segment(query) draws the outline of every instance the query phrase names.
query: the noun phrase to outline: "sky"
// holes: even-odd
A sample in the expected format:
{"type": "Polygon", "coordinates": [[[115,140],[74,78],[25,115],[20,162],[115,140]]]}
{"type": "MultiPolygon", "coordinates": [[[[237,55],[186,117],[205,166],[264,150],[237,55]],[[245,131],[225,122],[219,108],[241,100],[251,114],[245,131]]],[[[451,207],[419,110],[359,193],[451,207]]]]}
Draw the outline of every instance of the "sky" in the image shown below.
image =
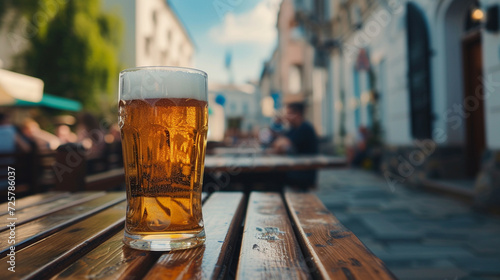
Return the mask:
{"type": "Polygon", "coordinates": [[[231,80],[225,66],[225,59],[227,51],[232,54],[231,68],[234,83],[244,83],[251,80],[258,80],[264,62],[269,59],[276,44],[277,33],[276,22],[280,0],[168,0],[171,4],[193,39],[196,47],[195,67],[208,73],[210,83],[226,83],[231,80]]]}

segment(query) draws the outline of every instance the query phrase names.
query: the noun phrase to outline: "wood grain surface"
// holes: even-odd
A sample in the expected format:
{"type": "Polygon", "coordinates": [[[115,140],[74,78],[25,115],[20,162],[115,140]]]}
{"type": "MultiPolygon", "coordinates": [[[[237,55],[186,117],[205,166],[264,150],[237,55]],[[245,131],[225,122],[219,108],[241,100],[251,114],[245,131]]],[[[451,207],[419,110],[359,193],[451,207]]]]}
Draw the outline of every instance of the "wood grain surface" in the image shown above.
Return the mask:
{"type": "Polygon", "coordinates": [[[207,238],[204,245],[193,249],[169,252],[150,252],[131,249],[122,243],[126,205],[124,193],[106,193],[102,192],[67,194],[55,193],[56,198],[50,201],[50,196],[35,196],[24,200],[25,207],[18,212],[24,224],[16,225],[16,273],[8,272],[7,238],[9,231],[0,232],[0,269],[9,274],[1,279],[207,279],[222,279],[235,277],[239,279],[395,279],[381,260],[372,254],[353,233],[342,226],[313,193],[297,193],[286,189],[284,197],[278,193],[251,192],[248,201],[242,193],[220,192],[212,194],[203,204],[203,213],[207,238]],[[236,267],[237,261],[236,275],[229,275],[229,270],[236,267]],[[243,218],[246,223],[242,231],[243,218]]]}
{"type": "Polygon", "coordinates": [[[203,207],[203,215],[205,223],[206,241],[204,245],[194,249],[179,251],[175,251],[164,254],[146,276],[147,279],[223,279],[227,274],[230,263],[235,248],[235,243],[239,237],[239,230],[245,206],[245,200],[242,193],[221,192],[212,194],[203,207]]]}
{"type": "Polygon", "coordinates": [[[249,199],[243,236],[242,245],[237,272],[237,279],[311,279],[306,262],[301,252],[295,236],[283,201],[279,193],[268,193],[252,192],[249,199]]]}
{"type": "Polygon", "coordinates": [[[27,207],[38,205],[52,201],[60,198],[65,196],[69,196],[71,194],[68,192],[48,192],[44,193],[28,196],[23,198],[17,199],[16,198],[15,205],[9,204],[7,202],[0,204],[0,215],[8,214],[8,206],[14,207],[18,211],[27,207]]]}
{"type": "Polygon", "coordinates": [[[296,226],[297,234],[305,254],[308,258],[307,261],[312,273],[322,279],[396,279],[385,266],[382,261],[370,252],[355,235],[344,227],[325,207],[315,194],[309,193],[298,193],[288,190],[285,193],[285,197],[293,222],[296,226]]]}
{"type": "Polygon", "coordinates": [[[91,279],[97,279],[101,280],[110,279],[128,279],[126,280],[142,279],[144,275],[148,270],[160,256],[162,252],[150,252],[132,249],[123,244],[122,240],[124,235],[123,229],[109,239],[56,275],[51,279],[80,279],[84,280],[91,279]]]}
{"type": "MultiPolygon", "coordinates": [[[[43,279],[52,276],[100,244],[123,228],[126,208],[126,203],[123,202],[119,204],[93,215],[91,219],[86,219],[63,229],[52,235],[16,252],[16,271],[10,279],[43,279]]],[[[0,259],[0,271],[7,271],[8,264],[7,257],[0,259]]]]}
{"type": "Polygon", "coordinates": [[[311,156],[292,156],[270,155],[251,155],[249,156],[206,156],[205,163],[205,172],[208,173],[219,171],[232,172],[252,172],[275,171],[308,170],[312,170],[321,168],[340,167],[346,167],[346,159],[342,157],[336,157],[319,155],[311,156]]]}
{"type": "MultiPolygon", "coordinates": [[[[25,247],[30,244],[62,229],[100,211],[125,200],[125,194],[122,192],[114,193],[110,193],[92,200],[83,203],[75,206],[69,207],[16,227],[15,245],[17,250],[25,247]]],[[[0,232],[0,257],[4,257],[8,253],[10,245],[8,243],[10,231],[0,232]]]]}
{"type": "MultiPolygon", "coordinates": [[[[346,167],[348,161],[343,157],[337,157],[320,155],[308,156],[294,156],[268,155],[250,154],[252,155],[234,156],[215,156],[207,155],[205,159],[205,166],[204,173],[210,173],[219,171],[226,172],[249,172],[280,171],[303,170],[313,170],[323,168],[346,167]]],[[[124,172],[123,168],[117,168],[98,175],[92,175],[87,177],[88,183],[86,186],[89,190],[100,189],[109,187],[101,184],[107,180],[118,182],[124,178],[124,172]]]]}
{"type": "MultiPolygon", "coordinates": [[[[7,214],[0,216],[0,220],[5,220],[6,222],[8,217],[14,217],[17,219],[15,221],[17,226],[27,222],[72,206],[77,205],[104,195],[107,194],[104,192],[80,192],[68,196],[64,196],[56,200],[47,202],[46,203],[28,207],[18,211],[15,211],[15,215],[11,216],[7,214]]],[[[6,230],[8,228],[2,227],[0,231],[6,230]]]]}
{"type": "Polygon", "coordinates": [[[115,187],[118,185],[126,183],[125,182],[124,168],[118,168],[96,174],[90,175],[85,177],[86,184],[85,185],[85,190],[107,190],[115,187]]]}
{"type": "MultiPolygon", "coordinates": [[[[51,279],[97,279],[101,280],[110,279],[126,279],[130,280],[142,278],[154,264],[163,253],[161,252],[151,252],[132,249],[122,243],[124,231],[122,230],[103,243],[56,275],[51,279]]],[[[202,202],[208,198],[208,193],[202,193],[202,202]]]]}

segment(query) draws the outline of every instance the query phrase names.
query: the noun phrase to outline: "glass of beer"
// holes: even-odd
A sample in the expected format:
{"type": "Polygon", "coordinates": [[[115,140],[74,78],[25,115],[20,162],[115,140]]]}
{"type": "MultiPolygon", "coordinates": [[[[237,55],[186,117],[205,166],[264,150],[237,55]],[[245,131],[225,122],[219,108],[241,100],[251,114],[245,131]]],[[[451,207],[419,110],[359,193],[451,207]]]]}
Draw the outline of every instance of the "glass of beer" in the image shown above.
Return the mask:
{"type": "Polygon", "coordinates": [[[198,246],[204,243],[205,239],[201,200],[208,121],[207,90],[207,74],[199,70],[175,67],[139,67],[125,70],[120,73],[119,88],[119,124],[121,131],[127,198],[127,204],[124,243],[133,248],[152,251],[165,251],[186,249],[198,246]]]}

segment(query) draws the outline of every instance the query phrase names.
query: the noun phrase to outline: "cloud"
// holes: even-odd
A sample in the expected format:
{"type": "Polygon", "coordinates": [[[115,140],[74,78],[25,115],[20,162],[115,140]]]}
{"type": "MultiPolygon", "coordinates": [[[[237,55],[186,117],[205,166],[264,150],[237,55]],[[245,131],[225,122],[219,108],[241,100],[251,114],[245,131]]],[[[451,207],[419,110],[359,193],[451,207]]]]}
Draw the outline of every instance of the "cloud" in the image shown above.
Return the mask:
{"type": "Polygon", "coordinates": [[[224,18],[223,22],[211,28],[209,32],[210,37],[216,42],[222,44],[254,43],[257,44],[269,44],[274,42],[277,36],[276,23],[279,4],[279,0],[265,0],[256,5],[253,9],[241,14],[227,13],[224,18]]]}

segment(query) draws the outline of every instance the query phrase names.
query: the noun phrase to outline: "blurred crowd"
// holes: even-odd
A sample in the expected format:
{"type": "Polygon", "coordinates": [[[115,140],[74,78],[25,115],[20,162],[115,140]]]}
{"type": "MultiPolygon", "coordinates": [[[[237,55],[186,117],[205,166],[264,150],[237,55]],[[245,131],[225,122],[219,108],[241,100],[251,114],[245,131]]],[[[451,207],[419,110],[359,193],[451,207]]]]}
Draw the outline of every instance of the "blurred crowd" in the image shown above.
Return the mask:
{"type": "Polygon", "coordinates": [[[18,123],[13,123],[9,114],[0,112],[0,155],[30,154],[31,155],[47,155],[53,153],[61,146],[70,143],[76,143],[81,145],[85,150],[86,159],[88,163],[87,168],[87,172],[92,173],[99,171],[103,168],[94,164],[109,156],[110,153],[117,154],[121,154],[121,141],[119,129],[117,124],[106,125],[98,120],[95,116],[87,112],[79,114],[76,118],[69,115],[54,117],[51,128],[47,128],[40,125],[35,119],[27,118],[18,123]]]}

